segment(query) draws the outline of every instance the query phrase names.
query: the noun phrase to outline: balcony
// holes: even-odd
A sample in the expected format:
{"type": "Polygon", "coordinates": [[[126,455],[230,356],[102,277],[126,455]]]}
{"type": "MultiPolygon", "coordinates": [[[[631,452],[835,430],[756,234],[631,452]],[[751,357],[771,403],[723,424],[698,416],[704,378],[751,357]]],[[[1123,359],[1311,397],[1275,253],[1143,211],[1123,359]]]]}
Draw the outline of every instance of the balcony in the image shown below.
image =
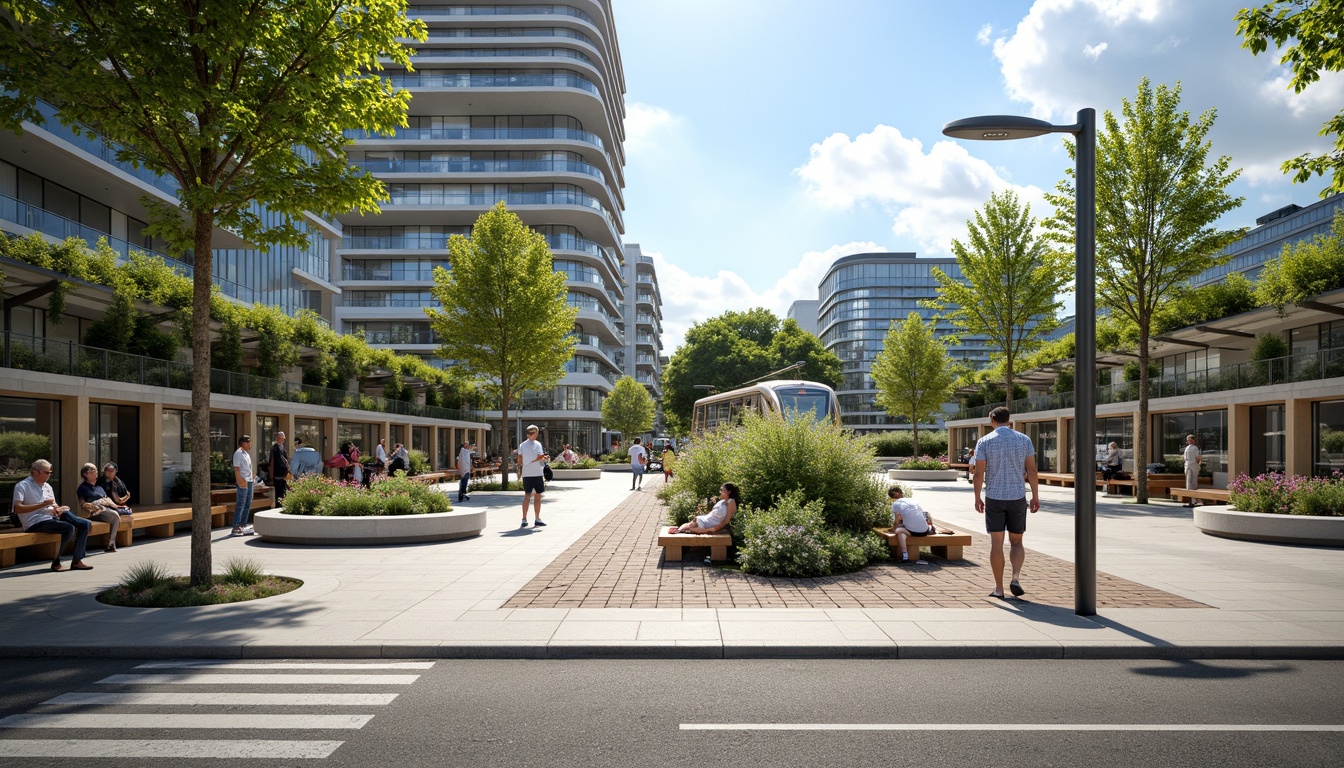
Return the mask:
{"type": "Polygon", "coordinates": [[[565,128],[503,129],[487,128],[399,128],[390,136],[362,130],[345,130],[345,138],[358,141],[466,141],[481,142],[504,141],[572,141],[590,144],[605,151],[602,139],[597,135],[587,131],[565,128]]]}
{"type": "Polygon", "coordinates": [[[437,345],[441,343],[433,331],[408,331],[364,331],[363,335],[367,343],[381,345],[437,345]]]}
{"type": "MultiPolygon", "coordinates": [[[[192,365],[116,352],[65,342],[1,332],[4,340],[4,355],[0,359],[0,365],[7,368],[182,390],[191,390],[192,365]]],[[[441,408],[365,395],[344,390],[318,387],[213,369],[210,378],[210,391],[215,394],[370,411],[381,413],[465,421],[479,421],[474,411],[441,408]]]]}
{"type": "Polygon", "coordinates": [[[131,176],[140,180],[164,192],[175,201],[179,186],[171,177],[163,176],[146,168],[133,166],[130,162],[118,159],[117,154],[122,149],[118,146],[106,143],[86,126],[81,127],[90,135],[78,135],[69,127],[59,122],[57,107],[41,100],[36,100],[36,107],[45,119],[41,129],[51,134],[131,176]]]}
{"type": "MultiPolygon", "coordinates": [[[[1287,383],[1315,381],[1344,376],[1344,349],[1307,353],[1262,361],[1247,362],[1153,379],[1149,381],[1149,399],[1155,399],[1227,391],[1254,387],[1282,385],[1287,383]]],[[[1072,408],[1074,403],[1072,391],[1015,400],[1008,404],[1013,414],[1072,408]]],[[[1139,381],[1128,381],[1099,386],[1096,391],[1096,405],[1138,401],[1139,381]]],[[[957,411],[948,420],[986,418],[990,410],[1002,404],[995,403],[957,411]]]]}
{"type": "MultiPolygon", "coordinates": [[[[560,48],[538,48],[534,49],[516,48],[433,49],[426,48],[435,43],[435,36],[431,36],[418,50],[418,57],[422,59],[485,58],[562,58],[581,62],[597,68],[600,64],[586,54],[576,50],[560,48]]],[[[457,43],[457,40],[448,40],[449,43],[457,43]]]]}
{"type": "Polygon", "coordinates": [[[454,160],[437,161],[416,160],[359,160],[351,164],[372,173],[421,173],[425,174],[476,173],[498,174],[503,173],[571,173],[587,175],[606,184],[607,180],[601,169],[585,162],[554,160],[454,160]]]}
{"type": "Polygon", "coordinates": [[[423,72],[394,74],[386,76],[393,86],[408,88],[570,88],[581,90],[600,98],[600,90],[596,84],[578,75],[550,74],[515,75],[474,75],[465,73],[441,74],[423,72]]]}
{"type": "Polygon", "coordinates": [[[572,17],[595,24],[591,16],[580,9],[565,5],[528,5],[524,6],[504,5],[458,6],[420,6],[412,5],[408,7],[407,14],[412,17],[429,19],[481,15],[560,15],[572,17]]]}
{"type": "MultiPolygon", "coordinates": [[[[382,267],[362,267],[346,264],[343,269],[342,276],[344,281],[375,281],[398,282],[432,282],[434,265],[414,266],[410,264],[382,267]]],[[[441,266],[446,267],[446,261],[441,266]]]]}

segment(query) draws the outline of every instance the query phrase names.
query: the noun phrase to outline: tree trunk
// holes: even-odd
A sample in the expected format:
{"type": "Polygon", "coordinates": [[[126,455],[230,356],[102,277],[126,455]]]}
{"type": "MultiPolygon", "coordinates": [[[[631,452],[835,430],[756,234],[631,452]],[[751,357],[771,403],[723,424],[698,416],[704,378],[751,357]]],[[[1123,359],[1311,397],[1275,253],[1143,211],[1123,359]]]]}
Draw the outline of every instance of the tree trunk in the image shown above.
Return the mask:
{"type": "Polygon", "coordinates": [[[1006,357],[1004,369],[1005,373],[1005,406],[1011,409],[1011,403],[1013,400],[1013,393],[1014,369],[1011,357],[1006,357]]]}
{"type": "Polygon", "coordinates": [[[510,393],[508,387],[501,387],[501,414],[502,418],[501,427],[502,446],[501,455],[501,489],[506,491],[508,486],[510,453],[508,448],[509,404],[510,393]]]}
{"type": "Polygon", "coordinates": [[[920,455],[918,439],[918,419],[914,418],[912,421],[912,448],[914,457],[918,458],[920,455]]]}
{"type": "Polygon", "coordinates": [[[212,250],[213,216],[207,212],[197,212],[193,214],[195,255],[194,264],[192,316],[192,408],[189,417],[191,437],[191,482],[192,516],[190,560],[190,583],[194,586],[209,585],[212,581],[212,535],[210,485],[210,406],[211,354],[210,301],[212,285],[212,250]]]}
{"type": "Polygon", "coordinates": [[[1148,322],[1140,322],[1139,354],[1140,375],[1139,408],[1139,423],[1136,438],[1135,468],[1136,482],[1135,490],[1136,504],[1148,504],[1148,483],[1146,467],[1150,455],[1148,450],[1149,426],[1149,347],[1148,322]]]}

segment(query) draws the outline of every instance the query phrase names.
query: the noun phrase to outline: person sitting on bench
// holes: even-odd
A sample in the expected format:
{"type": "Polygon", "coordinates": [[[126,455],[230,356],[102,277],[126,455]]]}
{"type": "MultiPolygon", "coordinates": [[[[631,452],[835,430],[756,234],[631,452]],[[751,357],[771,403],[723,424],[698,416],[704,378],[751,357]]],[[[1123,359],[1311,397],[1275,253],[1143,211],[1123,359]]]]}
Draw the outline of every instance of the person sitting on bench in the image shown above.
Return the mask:
{"type": "Polygon", "coordinates": [[[98,467],[91,463],[85,463],[81,469],[82,483],[75,489],[83,511],[87,513],[89,519],[107,522],[109,526],[108,542],[104,552],[111,553],[116,552],[116,539],[122,515],[129,516],[133,510],[118,503],[108,495],[105,487],[98,482],[98,467]]]}
{"type": "Polygon", "coordinates": [[[730,482],[725,482],[720,489],[720,499],[709,513],[696,516],[694,520],[677,527],[669,529],[670,533],[705,534],[718,532],[726,528],[737,508],[740,500],[740,493],[738,487],[730,482]]]}
{"type": "Polygon", "coordinates": [[[917,503],[904,497],[903,488],[897,484],[889,487],[888,496],[892,501],[893,524],[892,532],[897,535],[899,546],[901,563],[911,562],[907,548],[906,541],[909,536],[927,536],[935,532],[930,515],[917,503]]]}
{"type": "Polygon", "coordinates": [[[1120,477],[1124,474],[1122,470],[1123,462],[1123,458],[1116,442],[1110,442],[1108,448],[1107,453],[1103,465],[1102,472],[1104,481],[1109,481],[1120,477]]]}
{"type": "Polygon", "coordinates": [[[91,528],[90,522],[71,513],[69,507],[58,504],[51,486],[48,481],[52,473],[52,463],[41,458],[31,465],[30,476],[14,485],[12,508],[19,518],[24,530],[36,533],[54,533],[62,537],[50,567],[51,571],[66,571],[60,560],[60,553],[71,540],[75,541],[71,570],[91,570],[92,566],[84,564],[87,538],[91,528]]]}

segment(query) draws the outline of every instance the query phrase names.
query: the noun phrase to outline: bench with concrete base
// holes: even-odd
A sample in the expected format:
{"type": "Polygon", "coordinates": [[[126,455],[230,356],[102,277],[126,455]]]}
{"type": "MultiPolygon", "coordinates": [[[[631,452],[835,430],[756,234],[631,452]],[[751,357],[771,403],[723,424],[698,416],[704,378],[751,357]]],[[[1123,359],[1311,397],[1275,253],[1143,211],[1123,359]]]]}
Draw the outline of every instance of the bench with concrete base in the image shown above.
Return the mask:
{"type": "Polygon", "coordinates": [[[660,526],[658,530],[658,545],[665,548],[665,560],[671,562],[682,560],[682,547],[709,547],[711,551],[711,561],[728,561],[727,548],[733,544],[731,534],[725,532],[709,534],[669,533],[669,526],[660,526]]]}
{"type": "MultiPolygon", "coordinates": [[[[1185,481],[1183,477],[1176,479],[1158,478],[1150,474],[1148,481],[1148,491],[1150,496],[1158,496],[1167,494],[1174,488],[1182,487],[1185,481]]],[[[1137,480],[1133,477],[1124,479],[1115,478],[1108,481],[1100,481],[1098,485],[1104,485],[1106,493],[1117,495],[1120,488],[1128,489],[1132,494],[1137,485],[1137,480]]]]}
{"type": "MultiPolygon", "coordinates": [[[[119,524],[116,544],[119,548],[131,546],[134,531],[143,531],[145,536],[151,538],[164,538],[174,536],[176,523],[191,521],[191,507],[173,507],[157,509],[137,509],[132,516],[123,516],[119,524]]],[[[8,567],[17,563],[17,550],[31,547],[32,560],[50,560],[56,557],[56,550],[61,538],[58,534],[30,532],[14,529],[0,532],[0,567],[8,567]]],[[[233,508],[230,504],[211,507],[212,527],[221,527],[228,524],[233,508]]],[[[97,536],[108,536],[110,525],[104,521],[92,520],[89,536],[91,549],[97,536]]]]}
{"type": "MultiPolygon", "coordinates": [[[[426,484],[436,484],[444,482],[449,479],[449,472],[440,471],[440,472],[423,473],[419,475],[409,476],[409,479],[426,484]]],[[[450,479],[456,479],[456,470],[451,473],[454,476],[450,479]]]]}
{"type": "MultiPolygon", "coordinates": [[[[973,543],[971,534],[955,533],[939,533],[933,535],[909,536],[906,540],[907,551],[911,560],[918,560],[920,547],[928,547],[933,554],[946,560],[953,561],[963,559],[963,549],[973,543]]],[[[900,547],[898,535],[889,528],[877,527],[872,530],[886,540],[895,557],[899,558],[900,547]]]]}
{"type": "Polygon", "coordinates": [[[1054,485],[1062,487],[1074,487],[1074,475],[1071,473],[1060,473],[1038,472],[1038,480],[1041,485],[1054,485]]]}
{"type": "Polygon", "coordinates": [[[1172,499],[1178,501],[1198,501],[1209,504],[1230,504],[1230,491],[1225,489],[1203,488],[1192,490],[1181,488],[1173,488],[1168,491],[1172,499]]]}

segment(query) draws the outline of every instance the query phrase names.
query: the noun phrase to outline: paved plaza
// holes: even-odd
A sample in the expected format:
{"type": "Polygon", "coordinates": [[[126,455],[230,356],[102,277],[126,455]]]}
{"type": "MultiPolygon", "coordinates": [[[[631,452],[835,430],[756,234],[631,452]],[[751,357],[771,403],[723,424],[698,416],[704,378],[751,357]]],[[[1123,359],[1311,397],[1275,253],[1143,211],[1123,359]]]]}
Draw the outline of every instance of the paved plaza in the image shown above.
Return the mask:
{"type": "MultiPolygon", "coordinates": [[[[365,547],[301,547],[214,532],[216,568],[233,556],[255,557],[271,572],[301,578],[305,585],[289,595],[241,604],[174,609],[125,609],[98,604],[93,596],[138,562],[154,561],[186,574],[189,539],[142,540],[114,555],[90,555],[93,572],[49,573],[45,563],[28,563],[0,572],[1,627],[8,655],[268,657],[707,657],[782,656],[963,657],[1341,657],[1344,653],[1344,550],[1221,540],[1195,530],[1189,510],[1167,503],[1140,508],[1121,499],[1098,498],[1099,616],[1079,617],[1072,613],[1072,489],[1043,489],[1044,509],[1028,521],[1025,601],[985,599],[992,585],[981,534],[961,564],[877,565],[860,574],[798,582],[754,577],[697,560],[663,564],[653,541],[661,514],[652,477],[641,493],[629,492],[629,475],[608,475],[597,481],[555,483],[546,496],[544,529],[518,529],[519,495],[480,492],[462,506],[487,510],[487,529],[476,538],[431,544],[365,547]]],[[[941,524],[972,532],[982,530],[967,483],[915,483],[915,497],[941,524]]]]}

